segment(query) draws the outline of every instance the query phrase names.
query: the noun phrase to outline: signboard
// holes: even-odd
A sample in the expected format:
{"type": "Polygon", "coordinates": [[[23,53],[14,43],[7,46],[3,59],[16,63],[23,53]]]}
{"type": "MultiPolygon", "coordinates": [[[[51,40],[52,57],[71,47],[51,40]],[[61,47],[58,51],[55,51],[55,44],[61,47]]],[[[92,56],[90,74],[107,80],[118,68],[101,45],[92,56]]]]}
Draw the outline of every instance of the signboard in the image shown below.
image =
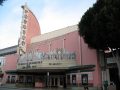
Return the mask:
{"type": "Polygon", "coordinates": [[[48,67],[64,67],[75,66],[76,64],[76,56],[75,52],[69,52],[63,49],[56,49],[56,50],[48,52],[44,53],[46,52],[34,51],[36,52],[26,53],[24,55],[20,56],[18,63],[18,69],[23,68],[21,67],[26,68],[33,68],[48,67]]]}
{"type": "Polygon", "coordinates": [[[35,51],[29,52],[20,57],[19,61],[25,61],[29,60],[27,61],[36,60],[41,60],[39,61],[46,60],[64,60],[62,59],[72,60],[76,59],[76,55],[75,52],[69,52],[64,49],[57,49],[49,52],[45,52],[35,51]]]}
{"type": "Polygon", "coordinates": [[[81,75],[82,81],[82,85],[88,85],[88,74],[83,74],[81,75]]]}
{"type": "Polygon", "coordinates": [[[26,50],[26,34],[27,28],[28,14],[29,11],[26,5],[21,7],[23,8],[23,14],[22,18],[21,27],[20,37],[18,43],[18,47],[19,45],[18,51],[19,55],[21,55],[25,54],[26,50]]]}

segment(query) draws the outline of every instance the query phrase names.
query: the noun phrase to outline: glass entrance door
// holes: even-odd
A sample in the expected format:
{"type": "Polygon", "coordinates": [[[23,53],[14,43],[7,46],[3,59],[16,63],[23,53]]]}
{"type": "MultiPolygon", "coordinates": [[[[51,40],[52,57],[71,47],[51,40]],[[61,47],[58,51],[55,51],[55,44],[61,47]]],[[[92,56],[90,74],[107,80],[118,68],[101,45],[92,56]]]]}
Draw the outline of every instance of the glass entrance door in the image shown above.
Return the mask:
{"type": "Polygon", "coordinates": [[[50,87],[63,87],[64,83],[64,80],[62,75],[51,75],[49,81],[50,79],[50,84],[49,82],[50,87]]]}
{"type": "Polygon", "coordinates": [[[51,86],[54,87],[58,87],[58,77],[51,77],[50,82],[51,82],[51,86]]]}
{"type": "Polygon", "coordinates": [[[58,87],[58,77],[51,77],[50,80],[50,86],[53,87],[58,87]]]}

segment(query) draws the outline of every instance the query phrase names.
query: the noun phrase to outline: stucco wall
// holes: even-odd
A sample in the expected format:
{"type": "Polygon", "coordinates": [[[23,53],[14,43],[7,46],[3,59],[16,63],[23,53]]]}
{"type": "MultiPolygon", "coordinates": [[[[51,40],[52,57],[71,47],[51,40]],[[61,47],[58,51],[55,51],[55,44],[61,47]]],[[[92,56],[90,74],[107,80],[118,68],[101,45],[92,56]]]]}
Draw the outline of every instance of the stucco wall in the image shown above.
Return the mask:
{"type": "Polygon", "coordinates": [[[26,38],[26,46],[27,44],[26,49],[28,47],[31,41],[31,38],[41,34],[40,27],[38,22],[36,18],[33,13],[29,10],[28,17],[27,27],[26,38]]]}
{"type": "Polygon", "coordinates": [[[84,44],[84,41],[81,37],[82,47],[82,52],[81,50],[82,54],[82,64],[85,65],[89,65],[90,64],[95,65],[95,72],[94,70],[93,75],[94,79],[93,77],[94,86],[101,86],[101,71],[98,57],[97,52],[96,50],[91,48],[91,50],[85,42],[84,44]]]}
{"type": "Polygon", "coordinates": [[[3,67],[4,74],[3,79],[3,81],[1,82],[6,83],[7,79],[7,78],[9,74],[6,73],[6,71],[12,70],[16,70],[17,66],[18,55],[16,54],[9,54],[11,55],[6,55],[5,58],[5,65],[3,67]]]}
{"type": "Polygon", "coordinates": [[[82,65],[95,65],[95,71],[93,71],[93,80],[89,81],[90,83],[92,82],[94,86],[100,86],[101,84],[101,76],[99,64],[97,56],[97,53],[95,49],[93,49],[89,48],[87,44],[84,42],[83,38],[79,36],[78,31],[75,30],[75,31],[67,33],[57,37],[57,36],[54,38],[49,39],[49,38],[45,40],[41,40],[37,42],[32,43],[29,48],[28,52],[32,50],[42,51],[45,52],[52,51],[58,48],[64,48],[68,51],[71,52],[75,52],[76,54],[76,60],[77,64],[82,65]]]}
{"type": "Polygon", "coordinates": [[[5,62],[4,69],[5,71],[10,70],[16,70],[17,61],[18,59],[18,55],[16,54],[9,54],[11,55],[6,55],[5,58],[5,62]]]}

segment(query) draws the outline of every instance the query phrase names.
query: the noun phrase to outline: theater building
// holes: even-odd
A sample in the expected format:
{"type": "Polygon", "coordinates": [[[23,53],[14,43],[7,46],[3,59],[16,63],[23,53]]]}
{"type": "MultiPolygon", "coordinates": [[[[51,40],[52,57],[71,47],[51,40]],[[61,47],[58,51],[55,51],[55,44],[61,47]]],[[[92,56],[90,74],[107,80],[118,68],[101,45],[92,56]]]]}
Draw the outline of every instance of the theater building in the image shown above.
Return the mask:
{"type": "Polygon", "coordinates": [[[92,49],[88,48],[87,44],[85,44],[82,38],[83,37],[80,37],[78,33],[78,29],[77,25],[70,26],[51,32],[45,34],[41,34],[41,30],[38,22],[35,16],[29,8],[25,5],[23,7],[22,5],[23,13],[21,27],[20,39],[19,40],[18,51],[19,57],[17,67],[18,78],[18,82],[33,85],[36,87],[47,87],[45,86],[54,87],[62,87],[66,84],[67,85],[77,85],[77,86],[81,85],[81,75],[87,75],[88,79],[87,77],[90,86],[100,86],[101,82],[100,75],[100,69],[99,65],[96,51],[92,49]]]}
{"type": "Polygon", "coordinates": [[[100,87],[101,85],[101,71],[98,56],[96,50],[92,49],[90,49],[83,39],[78,33],[78,26],[76,25],[70,26],[51,32],[43,34],[41,34],[41,30],[38,22],[37,19],[30,9],[25,4],[23,7],[22,5],[23,13],[21,27],[20,37],[18,41],[18,46],[15,46],[16,49],[12,51],[16,51],[13,53],[8,53],[9,49],[6,53],[8,54],[6,55],[4,54],[6,66],[4,66],[5,70],[4,68],[5,75],[3,75],[4,79],[3,81],[6,82],[10,79],[11,81],[14,78],[15,83],[16,81],[18,86],[21,85],[37,87],[56,87],[77,86],[82,86],[82,82],[86,83],[87,81],[89,86],[100,87]]]}

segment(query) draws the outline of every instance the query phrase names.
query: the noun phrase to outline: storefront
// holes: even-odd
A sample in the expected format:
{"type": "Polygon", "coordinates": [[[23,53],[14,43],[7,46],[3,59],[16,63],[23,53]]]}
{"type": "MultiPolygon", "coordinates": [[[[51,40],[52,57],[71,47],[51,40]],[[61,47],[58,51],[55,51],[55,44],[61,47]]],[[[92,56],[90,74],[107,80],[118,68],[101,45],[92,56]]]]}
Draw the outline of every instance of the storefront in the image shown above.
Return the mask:
{"type": "Polygon", "coordinates": [[[52,88],[53,87],[70,87],[74,86],[79,87],[83,86],[82,83],[82,77],[83,75],[87,75],[88,85],[89,87],[93,86],[93,74],[95,67],[94,65],[86,65],[82,66],[73,66],[65,68],[66,67],[54,67],[50,68],[46,67],[39,69],[19,69],[11,71],[9,71],[5,72],[9,75],[7,81],[10,81],[6,83],[16,83],[17,86],[20,87],[18,86],[27,87],[32,87],[41,88],[48,87],[52,88]],[[17,77],[13,75],[16,74],[17,76],[17,77]],[[14,80],[11,78],[14,77],[14,80]]]}
{"type": "Polygon", "coordinates": [[[44,52],[40,52],[36,51],[31,53],[27,53],[19,58],[18,65],[17,64],[18,81],[19,83],[28,84],[29,84],[36,87],[61,87],[65,86],[66,82],[66,74],[71,66],[76,66],[77,64],[75,60],[76,56],[75,53],[72,52],[71,54],[69,51],[69,53],[63,49],[59,49],[59,50],[57,49],[56,51],[52,52],[51,51],[46,53],[44,52]],[[34,61],[33,59],[34,57],[34,61]]]}
{"type": "Polygon", "coordinates": [[[18,85],[20,85],[29,86],[41,88],[44,87],[64,87],[62,86],[66,84],[63,84],[67,82],[64,81],[65,77],[64,79],[65,75],[65,73],[64,73],[62,69],[62,71],[54,72],[56,70],[54,69],[55,70],[50,70],[50,72],[46,71],[46,69],[43,73],[43,70],[41,73],[41,70],[32,70],[28,71],[30,70],[24,71],[26,70],[22,71],[19,70],[17,71],[18,75],[18,83],[17,81],[18,85]]]}

